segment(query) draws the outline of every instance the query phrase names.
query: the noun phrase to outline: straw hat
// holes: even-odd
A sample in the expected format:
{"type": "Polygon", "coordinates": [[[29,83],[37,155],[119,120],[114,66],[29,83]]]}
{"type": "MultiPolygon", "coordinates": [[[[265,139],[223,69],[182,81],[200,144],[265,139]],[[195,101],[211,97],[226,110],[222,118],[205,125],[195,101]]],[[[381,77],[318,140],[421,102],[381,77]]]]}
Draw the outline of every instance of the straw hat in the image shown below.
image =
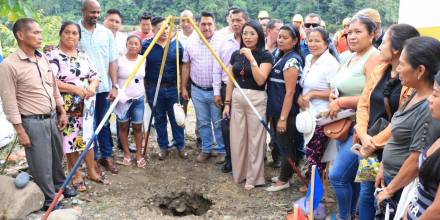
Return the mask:
{"type": "Polygon", "coordinates": [[[342,22],[342,26],[344,26],[349,25],[351,18],[347,17],[348,18],[344,18],[342,22]]]}
{"type": "Polygon", "coordinates": [[[308,110],[307,110],[300,113],[296,116],[296,127],[299,132],[303,133],[304,139],[304,145],[307,145],[313,137],[316,126],[316,120],[312,113],[308,110]]]}
{"type": "Polygon", "coordinates": [[[303,20],[303,16],[300,14],[295,14],[292,19],[293,22],[301,22],[302,24],[303,20]]]}
{"type": "Polygon", "coordinates": [[[269,15],[269,13],[267,11],[263,10],[261,11],[260,11],[257,17],[258,17],[258,19],[270,18],[269,15]]]}
{"type": "Polygon", "coordinates": [[[358,12],[357,11],[357,15],[359,15],[364,16],[368,18],[372,21],[376,23],[381,23],[381,17],[379,13],[376,9],[368,8],[364,9],[363,9],[358,12]]]}

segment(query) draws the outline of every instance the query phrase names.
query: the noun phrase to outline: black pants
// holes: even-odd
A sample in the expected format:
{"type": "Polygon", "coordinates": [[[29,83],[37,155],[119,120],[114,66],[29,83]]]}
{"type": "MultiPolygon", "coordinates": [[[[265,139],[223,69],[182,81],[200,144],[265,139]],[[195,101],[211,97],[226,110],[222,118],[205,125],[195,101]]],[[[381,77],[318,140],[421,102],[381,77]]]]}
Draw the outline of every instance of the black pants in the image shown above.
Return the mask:
{"type": "MultiPolygon", "coordinates": [[[[280,155],[279,148],[277,145],[276,141],[271,138],[269,145],[269,146],[271,150],[271,155],[274,162],[279,160],[280,159],[280,155]]],[[[275,118],[271,117],[268,117],[270,126],[271,129],[275,131],[276,129],[276,127],[275,118]]]]}
{"type": "Polygon", "coordinates": [[[291,165],[288,161],[288,157],[298,165],[299,160],[298,149],[297,151],[299,141],[298,140],[300,134],[299,133],[296,128],[295,121],[295,117],[290,117],[287,118],[286,132],[282,133],[278,133],[276,130],[276,126],[278,122],[279,118],[273,118],[274,126],[274,130],[276,134],[276,139],[281,155],[282,161],[280,174],[279,179],[283,182],[287,182],[292,176],[294,172],[291,165]]]}
{"type": "MultiPolygon", "coordinates": [[[[222,135],[225,147],[226,154],[225,159],[227,162],[232,160],[231,159],[230,142],[229,122],[229,121],[230,120],[223,120],[221,121],[222,135]]],[[[221,94],[222,100],[224,103],[226,96],[226,84],[222,83],[221,90],[221,94]]],[[[221,113],[223,113],[224,107],[226,105],[223,105],[221,109],[221,113]]]]}

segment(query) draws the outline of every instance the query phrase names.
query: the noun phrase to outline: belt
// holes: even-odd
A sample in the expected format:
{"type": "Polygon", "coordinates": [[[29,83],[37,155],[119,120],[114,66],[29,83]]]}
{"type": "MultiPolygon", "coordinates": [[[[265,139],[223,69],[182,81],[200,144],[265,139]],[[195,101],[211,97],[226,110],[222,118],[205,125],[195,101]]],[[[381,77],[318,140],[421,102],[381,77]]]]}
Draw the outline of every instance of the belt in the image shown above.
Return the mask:
{"type": "Polygon", "coordinates": [[[197,88],[198,88],[205,91],[213,91],[213,87],[202,87],[197,85],[192,81],[191,80],[191,84],[197,88]]]}
{"type": "MultiPolygon", "coordinates": [[[[160,87],[165,88],[167,88],[176,87],[176,83],[170,82],[161,82],[160,87]]],[[[146,86],[151,86],[155,87],[157,84],[157,82],[151,82],[146,84],[148,85],[146,86]]]]}
{"type": "Polygon", "coordinates": [[[26,119],[35,119],[42,120],[51,118],[57,114],[54,112],[52,112],[47,114],[43,114],[27,115],[21,115],[21,118],[26,119]]]}

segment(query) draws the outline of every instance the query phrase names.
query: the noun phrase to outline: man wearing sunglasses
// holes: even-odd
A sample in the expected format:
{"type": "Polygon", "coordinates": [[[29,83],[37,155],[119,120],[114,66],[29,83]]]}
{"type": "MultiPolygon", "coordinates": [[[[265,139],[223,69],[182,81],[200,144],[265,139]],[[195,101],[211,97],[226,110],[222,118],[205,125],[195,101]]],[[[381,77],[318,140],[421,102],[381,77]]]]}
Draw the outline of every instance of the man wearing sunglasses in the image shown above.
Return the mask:
{"type": "MultiPolygon", "coordinates": [[[[310,31],[312,28],[321,27],[321,21],[322,21],[319,15],[314,13],[311,13],[306,16],[304,24],[304,30],[306,34],[306,38],[305,38],[300,42],[300,46],[302,54],[302,55],[304,58],[308,55],[310,54],[309,49],[307,43],[307,36],[310,31]]],[[[330,42],[329,45],[330,50],[334,51],[336,52],[337,60],[339,60],[339,54],[337,54],[337,52],[336,48],[333,42],[330,42]]]]}
{"type": "MultiPolygon", "coordinates": [[[[310,13],[305,17],[304,24],[304,30],[307,36],[311,29],[312,28],[319,27],[321,22],[321,19],[319,15],[314,13],[310,13]]],[[[307,43],[307,37],[300,42],[300,46],[302,54],[305,58],[308,54],[310,54],[307,43]]]]}

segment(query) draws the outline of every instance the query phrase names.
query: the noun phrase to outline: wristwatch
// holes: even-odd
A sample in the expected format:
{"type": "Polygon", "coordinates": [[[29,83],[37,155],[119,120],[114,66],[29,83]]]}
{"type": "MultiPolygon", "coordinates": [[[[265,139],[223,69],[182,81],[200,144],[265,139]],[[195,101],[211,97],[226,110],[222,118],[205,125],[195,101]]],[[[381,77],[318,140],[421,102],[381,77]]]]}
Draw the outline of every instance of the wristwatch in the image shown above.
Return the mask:
{"type": "Polygon", "coordinates": [[[286,118],[282,116],[281,116],[279,120],[282,121],[286,121],[286,118]]]}
{"type": "Polygon", "coordinates": [[[113,88],[117,89],[118,91],[119,89],[119,85],[117,84],[113,84],[112,87],[113,88]]]}
{"type": "Polygon", "coordinates": [[[253,67],[257,67],[258,65],[256,61],[255,60],[251,62],[251,66],[253,67]]]}

